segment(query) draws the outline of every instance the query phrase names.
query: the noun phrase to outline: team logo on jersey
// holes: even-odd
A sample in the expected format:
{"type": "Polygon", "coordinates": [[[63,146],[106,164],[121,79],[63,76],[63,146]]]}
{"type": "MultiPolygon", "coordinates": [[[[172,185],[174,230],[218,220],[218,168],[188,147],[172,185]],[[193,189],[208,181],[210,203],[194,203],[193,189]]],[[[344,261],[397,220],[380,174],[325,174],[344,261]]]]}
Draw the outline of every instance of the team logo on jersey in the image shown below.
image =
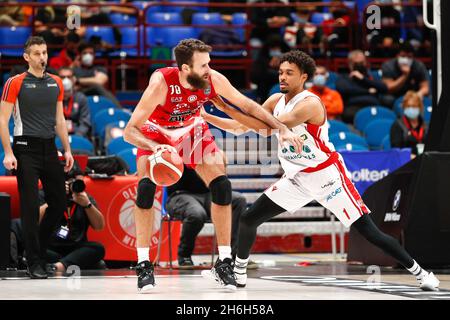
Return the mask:
{"type": "Polygon", "coordinates": [[[55,83],[53,84],[47,84],[47,87],[57,87],[57,84],[55,83]]]}
{"type": "Polygon", "coordinates": [[[209,95],[211,92],[211,87],[209,86],[208,88],[204,89],[204,93],[205,95],[209,95]]]}
{"type": "Polygon", "coordinates": [[[196,101],[197,100],[197,96],[196,95],[192,95],[188,97],[188,102],[192,103],[196,101]]]}
{"type": "Polygon", "coordinates": [[[182,102],[183,98],[181,97],[172,97],[171,100],[172,103],[177,103],[182,102]]]}
{"type": "Polygon", "coordinates": [[[23,84],[25,85],[25,88],[36,88],[36,84],[27,83],[23,84]]]}

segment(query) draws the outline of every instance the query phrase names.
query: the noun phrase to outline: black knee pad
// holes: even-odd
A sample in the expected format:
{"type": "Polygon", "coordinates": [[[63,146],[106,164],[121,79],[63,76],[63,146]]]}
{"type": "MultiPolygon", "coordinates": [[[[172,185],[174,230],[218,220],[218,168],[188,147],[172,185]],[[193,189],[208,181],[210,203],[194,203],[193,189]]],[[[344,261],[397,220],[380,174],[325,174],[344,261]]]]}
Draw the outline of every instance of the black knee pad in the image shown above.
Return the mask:
{"type": "Polygon", "coordinates": [[[209,184],[209,188],[211,192],[211,199],[214,204],[221,205],[227,205],[231,204],[232,198],[232,194],[231,183],[227,176],[223,175],[216,178],[209,184]]]}
{"type": "Polygon", "coordinates": [[[148,178],[144,178],[139,181],[138,185],[137,194],[136,204],[138,208],[144,209],[148,209],[152,208],[153,204],[156,187],[156,185],[148,178]]]}

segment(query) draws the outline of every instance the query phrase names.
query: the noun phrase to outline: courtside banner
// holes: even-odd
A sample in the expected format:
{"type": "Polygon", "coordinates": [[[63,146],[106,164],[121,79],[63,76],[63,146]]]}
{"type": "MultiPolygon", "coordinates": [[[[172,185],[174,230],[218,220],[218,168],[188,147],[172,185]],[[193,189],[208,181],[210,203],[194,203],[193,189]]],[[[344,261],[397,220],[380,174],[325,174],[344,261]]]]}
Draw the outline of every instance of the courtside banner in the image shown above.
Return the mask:
{"type": "Polygon", "coordinates": [[[410,161],[411,157],[411,152],[410,148],[400,149],[395,148],[387,151],[340,151],[346,166],[351,175],[352,180],[360,194],[362,195],[369,186],[386,176],[393,171],[410,161]]]}

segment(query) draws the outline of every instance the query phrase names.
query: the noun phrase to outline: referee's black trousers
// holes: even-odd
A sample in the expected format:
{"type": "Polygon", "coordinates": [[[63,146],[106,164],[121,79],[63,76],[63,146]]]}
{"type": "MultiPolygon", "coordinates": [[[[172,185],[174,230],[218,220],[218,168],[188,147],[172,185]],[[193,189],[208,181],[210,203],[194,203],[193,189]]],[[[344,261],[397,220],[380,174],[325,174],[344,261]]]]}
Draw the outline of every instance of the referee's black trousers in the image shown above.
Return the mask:
{"type": "Polygon", "coordinates": [[[27,263],[30,266],[37,263],[45,264],[46,252],[50,238],[67,207],[66,201],[65,184],[65,177],[63,167],[58,158],[57,150],[55,145],[54,138],[49,139],[45,139],[33,137],[19,136],[14,138],[13,151],[18,163],[17,174],[17,178],[21,210],[21,218],[23,229],[23,237],[25,246],[27,263]],[[39,204],[38,182],[40,178],[45,194],[45,200],[48,205],[48,209],[39,225],[39,204]]]}

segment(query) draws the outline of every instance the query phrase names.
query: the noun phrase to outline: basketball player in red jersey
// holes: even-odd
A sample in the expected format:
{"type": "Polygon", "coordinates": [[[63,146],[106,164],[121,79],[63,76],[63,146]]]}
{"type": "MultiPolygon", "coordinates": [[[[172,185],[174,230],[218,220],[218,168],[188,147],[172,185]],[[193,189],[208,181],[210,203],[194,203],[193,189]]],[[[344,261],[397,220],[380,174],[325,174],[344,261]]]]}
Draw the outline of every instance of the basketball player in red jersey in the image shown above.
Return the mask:
{"type": "Polygon", "coordinates": [[[204,103],[220,95],[236,105],[248,114],[264,122],[271,128],[279,130],[280,143],[292,145],[296,150],[301,150],[302,140],[255,102],[247,98],[231,85],[227,78],[209,67],[211,47],[196,39],[181,40],[174,50],[178,68],[169,67],[156,70],[152,75],[145,91],[124,131],[124,140],[138,147],[137,160],[137,171],[139,179],[136,204],[134,211],[136,228],[138,263],[136,270],[138,277],[138,292],[144,292],[152,289],[155,285],[153,265],[149,261],[149,247],[154,217],[152,209],[156,185],[150,180],[146,165],[148,156],[161,150],[176,152],[182,157],[185,164],[195,169],[211,191],[212,202],[211,215],[215,227],[219,251],[219,258],[212,269],[212,273],[223,287],[232,290],[236,290],[236,282],[232,267],[230,240],[231,236],[231,184],[226,175],[223,156],[215,143],[206,123],[200,116],[200,111],[204,103]]]}

